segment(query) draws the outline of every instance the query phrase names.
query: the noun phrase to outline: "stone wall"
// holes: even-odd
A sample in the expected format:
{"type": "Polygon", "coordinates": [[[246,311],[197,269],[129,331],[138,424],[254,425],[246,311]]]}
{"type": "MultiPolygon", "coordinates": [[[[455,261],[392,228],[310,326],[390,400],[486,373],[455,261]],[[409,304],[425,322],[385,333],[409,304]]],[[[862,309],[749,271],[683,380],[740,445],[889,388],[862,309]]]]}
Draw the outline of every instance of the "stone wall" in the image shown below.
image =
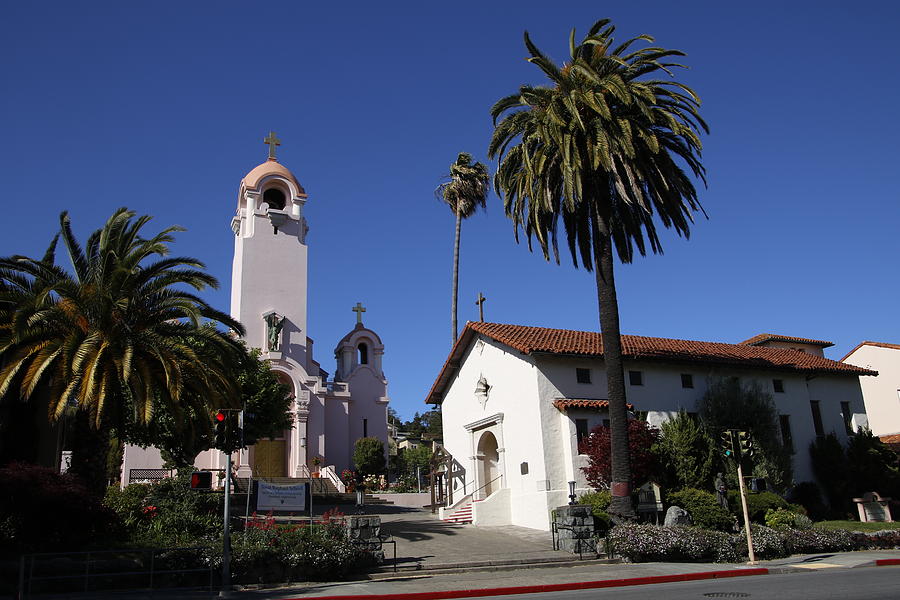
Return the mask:
{"type": "Polygon", "coordinates": [[[559,549],[571,553],[598,553],[597,542],[597,537],[601,532],[598,527],[590,506],[578,505],[559,506],[555,511],[554,521],[556,526],[559,549]]]}
{"type": "Polygon", "coordinates": [[[381,531],[381,521],[379,516],[359,516],[356,515],[347,517],[347,531],[348,539],[355,544],[370,551],[378,564],[384,563],[384,550],[382,546],[381,531]]]}

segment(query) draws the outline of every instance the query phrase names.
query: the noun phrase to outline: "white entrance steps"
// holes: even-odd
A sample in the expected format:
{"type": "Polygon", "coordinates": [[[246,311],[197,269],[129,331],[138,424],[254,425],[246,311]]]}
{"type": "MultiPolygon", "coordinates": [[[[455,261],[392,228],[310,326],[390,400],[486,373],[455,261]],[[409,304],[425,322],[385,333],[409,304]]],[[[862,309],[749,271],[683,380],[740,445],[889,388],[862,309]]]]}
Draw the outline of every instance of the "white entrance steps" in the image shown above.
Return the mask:
{"type": "Polygon", "coordinates": [[[462,503],[454,510],[441,519],[446,522],[450,522],[460,524],[469,524],[473,522],[473,512],[472,501],[462,503]]]}

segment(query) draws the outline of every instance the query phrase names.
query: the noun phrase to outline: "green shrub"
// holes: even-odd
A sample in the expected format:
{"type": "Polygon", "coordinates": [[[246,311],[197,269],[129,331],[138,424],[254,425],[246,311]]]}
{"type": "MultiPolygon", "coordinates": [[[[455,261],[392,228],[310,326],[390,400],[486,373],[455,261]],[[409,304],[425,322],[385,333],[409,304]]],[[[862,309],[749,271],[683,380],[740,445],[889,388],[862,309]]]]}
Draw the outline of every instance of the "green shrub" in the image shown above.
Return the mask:
{"type": "Polygon", "coordinates": [[[578,504],[588,505],[591,506],[593,516],[600,521],[601,529],[606,530],[610,527],[611,523],[607,510],[611,502],[611,494],[609,490],[598,490],[600,491],[591,492],[584,494],[578,498],[578,504]]]}
{"type": "MultiPolygon", "coordinates": [[[[776,494],[771,492],[752,492],[747,495],[748,512],[751,523],[764,524],[766,514],[768,510],[787,509],[789,506],[788,502],[776,494]]],[[[730,490],[728,494],[729,507],[731,511],[738,519],[739,523],[743,524],[743,512],[739,492],[736,490],[730,490]]]]}
{"type": "Polygon", "coordinates": [[[689,513],[695,525],[708,529],[727,531],[732,529],[734,521],[732,517],[718,502],[716,495],[702,490],[688,488],[680,491],[670,493],[668,497],[668,503],[682,508],[689,513]]]}
{"type": "Polygon", "coordinates": [[[819,521],[828,518],[829,512],[822,499],[822,495],[818,485],[810,481],[798,483],[790,489],[786,497],[791,502],[801,506],[805,509],[805,514],[815,521],[819,521]]]}
{"type": "Polygon", "coordinates": [[[581,495],[578,499],[578,504],[591,506],[593,514],[597,517],[600,513],[605,514],[611,502],[611,493],[607,490],[601,490],[599,491],[591,492],[581,495]]]}
{"type": "Polygon", "coordinates": [[[322,581],[342,579],[355,570],[373,563],[372,555],[365,550],[346,539],[346,531],[342,523],[337,520],[322,526],[295,525],[270,527],[264,519],[261,526],[248,528],[243,536],[235,540],[232,558],[232,570],[234,581],[241,583],[276,583],[313,580],[322,581]]]}
{"type": "Polygon", "coordinates": [[[132,545],[148,547],[168,547],[206,545],[217,539],[222,530],[222,495],[190,489],[190,473],[183,473],[176,477],[167,478],[153,484],[131,484],[124,489],[110,488],[104,500],[105,504],[114,511],[125,525],[132,545]]]}
{"type": "Polygon", "coordinates": [[[812,521],[803,514],[789,509],[778,508],[780,509],[770,509],[766,512],[765,519],[765,523],[767,527],[777,529],[789,529],[806,530],[812,528],[812,521]]]}
{"type": "Polygon", "coordinates": [[[715,444],[699,423],[682,409],[675,417],[664,422],[660,428],[661,436],[654,449],[659,456],[664,478],[663,484],[675,488],[694,488],[698,489],[711,488],[714,480],[715,444]]]}
{"type": "Polygon", "coordinates": [[[22,553],[79,551],[93,546],[115,543],[121,533],[121,527],[115,513],[107,508],[76,479],[51,469],[23,463],[12,463],[0,469],[0,550],[0,556],[15,556],[22,553]]]}

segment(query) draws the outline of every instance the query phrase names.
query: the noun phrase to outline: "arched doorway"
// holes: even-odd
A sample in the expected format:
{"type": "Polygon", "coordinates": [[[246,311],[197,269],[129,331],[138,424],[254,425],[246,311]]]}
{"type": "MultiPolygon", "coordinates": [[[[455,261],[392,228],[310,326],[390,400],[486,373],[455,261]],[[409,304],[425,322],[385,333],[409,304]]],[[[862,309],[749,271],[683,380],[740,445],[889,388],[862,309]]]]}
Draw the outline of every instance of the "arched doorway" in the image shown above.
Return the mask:
{"type": "MultiPolygon", "coordinates": [[[[288,456],[289,452],[287,440],[288,432],[283,432],[273,439],[265,438],[259,439],[253,447],[252,461],[254,476],[262,479],[288,476],[288,456]]],[[[283,372],[275,370],[276,377],[279,383],[290,386],[293,396],[293,386],[290,376],[283,372]]]]}
{"type": "Polygon", "coordinates": [[[479,474],[480,478],[479,485],[480,490],[476,495],[477,499],[485,498],[495,491],[501,488],[502,481],[498,479],[500,475],[498,445],[497,440],[492,432],[486,431],[481,436],[478,443],[477,452],[479,463],[479,474]]]}

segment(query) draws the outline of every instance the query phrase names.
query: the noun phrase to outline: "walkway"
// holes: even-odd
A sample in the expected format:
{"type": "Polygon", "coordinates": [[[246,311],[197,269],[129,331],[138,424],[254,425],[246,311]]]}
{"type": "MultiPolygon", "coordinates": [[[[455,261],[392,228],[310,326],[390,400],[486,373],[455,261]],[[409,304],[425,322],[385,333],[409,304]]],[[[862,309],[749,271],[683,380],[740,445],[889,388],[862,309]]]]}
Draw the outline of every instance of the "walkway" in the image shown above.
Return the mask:
{"type": "MultiPolygon", "coordinates": [[[[367,513],[381,515],[383,532],[389,533],[397,543],[397,555],[400,568],[411,569],[416,567],[429,569],[487,565],[563,561],[572,561],[572,555],[552,550],[551,533],[515,526],[473,527],[469,525],[459,525],[440,521],[428,511],[388,506],[367,506],[367,513]]],[[[388,545],[385,549],[389,556],[392,549],[388,545]]]]}

